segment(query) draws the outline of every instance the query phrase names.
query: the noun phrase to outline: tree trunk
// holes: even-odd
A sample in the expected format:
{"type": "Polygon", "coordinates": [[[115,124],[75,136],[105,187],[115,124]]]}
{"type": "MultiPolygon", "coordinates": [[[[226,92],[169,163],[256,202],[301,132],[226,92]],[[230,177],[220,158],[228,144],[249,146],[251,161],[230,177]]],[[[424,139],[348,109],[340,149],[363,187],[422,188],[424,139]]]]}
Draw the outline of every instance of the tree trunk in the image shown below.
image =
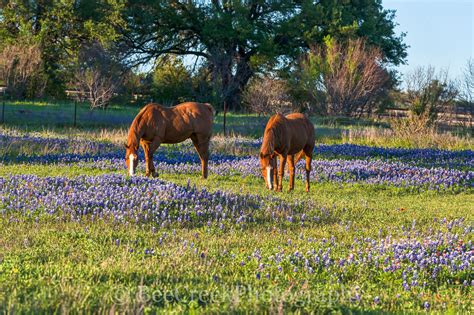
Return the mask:
{"type": "Polygon", "coordinates": [[[220,81],[220,92],[228,110],[236,111],[241,109],[241,96],[244,89],[253,74],[253,72],[250,67],[248,58],[245,56],[241,56],[239,61],[236,66],[235,75],[233,72],[234,65],[232,56],[234,53],[228,50],[226,51],[219,51],[210,59],[212,71],[215,73],[214,80],[219,79],[220,81]]]}

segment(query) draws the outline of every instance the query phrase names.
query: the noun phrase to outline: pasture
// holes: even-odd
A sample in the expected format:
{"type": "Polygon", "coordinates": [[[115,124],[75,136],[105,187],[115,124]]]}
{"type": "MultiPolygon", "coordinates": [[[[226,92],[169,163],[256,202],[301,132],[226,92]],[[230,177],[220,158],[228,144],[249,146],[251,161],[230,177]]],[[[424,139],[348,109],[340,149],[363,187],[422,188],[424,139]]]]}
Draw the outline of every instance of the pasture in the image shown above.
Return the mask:
{"type": "Polygon", "coordinates": [[[99,312],[220,311],[317,312],[407,311],[468,312],[472,310],[474,193],[474,157],[472,137],[458,138],[443,147],[457,149],[419,148],[407,139],[369,137],[367,130],[387,135],[384,123],[312,120],[316,129],[316,145],[311,176],[311,193],[304,193],[303,162],[298,163],[295,190],[287,193],[288,177],[283,180],[283,193],[268,192],[261,177],[258,158],[262,132],[267,118],[247,115],[228,115],[229,136],[222,136],[222,115],[215,118],[208,180],[201,179],[199,160],[190,141],[177,145],[162,145],[154,156],[159,178],[144,178],[144,160],[141,150],[138,176],[129,178],[124,163],[126,131],[138,108],[111,108],[103,117],[80,118],[77,129],[60,123],[61,119],[44,114],[50,108],[48,104],[17,103],[8,105],[6,124],[0,128],[0,309],[4,312],[99,312]],[[356,130],[363,136],[347,138],[356,130]]]}

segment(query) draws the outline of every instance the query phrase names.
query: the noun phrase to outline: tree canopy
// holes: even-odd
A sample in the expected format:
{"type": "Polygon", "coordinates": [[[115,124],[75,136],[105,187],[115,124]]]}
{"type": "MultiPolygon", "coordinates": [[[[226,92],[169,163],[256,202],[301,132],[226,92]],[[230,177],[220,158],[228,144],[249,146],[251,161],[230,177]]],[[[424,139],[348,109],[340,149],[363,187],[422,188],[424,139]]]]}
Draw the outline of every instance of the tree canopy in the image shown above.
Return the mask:
{"type": "Polygon", "coordinates": [[[363,37],[368,45],[376,46],[382,53],[384,63],[395,65],[405,62],[407,45],[403,42],[404,34],[395,34],[394,11],[384,9],[381,0],[163,0],[64,0],[60,1],[46,0],[0,0],[0,48],[25,37],[39,45],[42,52],[43,69],[53,87],[64,81],[69,65],[75,62],[82,45],[98,41],[107,49],[112,49],[120,55],[124,63],[131,67],[142,64],[150,64],[163,55],[187,56],[208,70],[217,94],[232,109],[239,109],[241,94],[251,78],[258,73],[273,73],[290,69],[313,47],[322,44],[325,37],[330,36],[339,41],[363,37]]]}
{"type": "Polygon", "coordinates": [[[130,63],[144,63],[163,54],[190,55],[205,59],[213,73],[214,79],[220,83],[220,92],[230,108],[237,109],[242,91],[254,73],[292,66],[292,62],[313,45],[321,44],[324,37],[329,35],[337,39],[365,37],[369,45],[378,46],[383,54],[385,62],[396,65],[404,62],[406,55],[406,46],[403,42],[404,33],[398,36],[394,33],[394,11],[382,9],[381,0],[340,1],[332,0],[304,0],[296,1],[282,0],[264,1],[260,0],[194,1],[172,1],[130,0],[124,13],[124,19],[127,27],[120,30],[130,63]]]}
{"type": "Polygon", "coordinates": [[[117,39],[116,27],[122,25],[120,14],[122,7],[121,0],[106,0],[102,1],[84,0],[64,0],[60,1],[48,0],[22,0],[18,1],[6,0],[0,0],[0,47],[19,42],[27,42],[39,45],[43,64],[43,71],[47,77],[49,94],[60,93],[59,89],[64,89],[64,84],[68,79],[68,67],[75,61],[82,46],[87,45],[94,41],[105,43],[111,43],[117,39]]]}

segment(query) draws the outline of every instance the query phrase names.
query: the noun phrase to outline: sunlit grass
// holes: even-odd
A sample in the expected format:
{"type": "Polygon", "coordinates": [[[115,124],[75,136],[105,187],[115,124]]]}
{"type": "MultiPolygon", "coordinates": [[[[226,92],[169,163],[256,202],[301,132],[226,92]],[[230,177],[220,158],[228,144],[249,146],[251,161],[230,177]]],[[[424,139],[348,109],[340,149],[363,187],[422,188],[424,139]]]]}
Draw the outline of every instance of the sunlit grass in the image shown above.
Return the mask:
{"type": "MultiPolygon", "coordinates": [[[[159,170],[159,180],[211,193],[226,191],[233,199],[252,194],[264,205],[260,208],[236,209],[236,213],[251,214],[251,219],[239,225],[213,215],[199,224],[174,222],[162,226],[151,218],[145,221],[119,220],[87,214],[73,217],[60,208],[50,215],[39,208],[34,211],[15,203],[14,210],[6,208],[9,197],[17,192],[0,190],[0,302],[0,312],[36,313],[55,312],[127,312],[131,313],[188,312],[310,313],[315,312],[421,312],[428,310],[444,313],[468,313],[472,305],[472,269],[452,271],[444,267],[433,281],[429,267],[415,276],[411,270],[421,262],[412,263],[409,258],[401,259],[402,268],[392,272],[384,269],[396,263],[390,245],[413,246],[409,255],[433,254],[429,249],[417,250],[428,243],[437,240],[441,244],[434,250],[444,253],[463,252],[466,258],[472,250],[472,231],[474,195],[471,187],[455,192],[451,190],[427,190],[421,187],[398,188],[392,186],[358,183],[312,182],[310,193],[306,193],[301,179],[296,180],[295,191],[287,192],[288,178],[284,180],[283,193],[266,190],[262,178],[254,176],[221,176],[211,173],[205,181],[199,173],[181,174],[164,173],[159,170]],[[329,248],[332,261],[329,267],[314,261],[314,252],[322,258],[329,248]],[[402,269],[410,284],[416,276],[420,282],[405,290],[402,269]],[[352,254],[358,262],[345,268],[339,266],[341,261],[350,259],[352,254]],[[381,257],[377,265],[366,262],[368,253],[381,257]],[[273,197],[288,205],[299,205],[283,209],[276,206],[273,197]],[[385,248],[390,248],[386,254],[379,254],[385,248]]],[[[0,126],[0,134],[66,139],[68,144],[59,148],[16,138],[0,150],[0,178],[7,180],[12,176],[25,174],[73,179],[86,175],[95,178],[109,174],[123,175],[123,185],[131,182],[124,167],[113,171],[74,164],[36,164],[5,159],[19,154],[30,156],[65,153],[102,155],[105,147],[115,152],[121,150],[128,131],[126,125],[72,128],[68,126],[24,124],[0,126]],[[97,146],[79,145],[77,141],[92,141],[97,146]]],[[[384,126],[361,123],[315,120],[319,142],[330,143],[348,142],[371,145],[413,147],[413,142],[391,138],[384,126]]],[[[211,148],[216,153],[245,156],[258,154],[258,146],[247,145],[258,138],[265,119],[257,116],[229,115],[230,135],[223,137],[218,124],[211,148]]],[[[472,148],[472,138],[453,138],[439,147],[472,148]]],[[[177,153],[194,150],[189,142],[181,145],[170,145],[160,149],[177,153]]],[[[132,185],[122,196],[133,202],[134,194],[155,193],[135,191],[132,185]]],[[[142,205],[131,202],[124,211],[142,205]]],[[[181,208],[170,206],[171,213],[179,213],[181,208]]],[[[122,117],[134,118],[131,110],[122,117]]],[[[121,197],[104,195],[103,200],[121,197]]],[[[137,176],[143,176],[143,162],[137,176]]],[[[34,190],[36,177],[28,188],[34,190]]],[[[40,199],[30,201],[41,205],[40,199]]],[[[216,121],[221,124],[221,113],[216,121]]]]}

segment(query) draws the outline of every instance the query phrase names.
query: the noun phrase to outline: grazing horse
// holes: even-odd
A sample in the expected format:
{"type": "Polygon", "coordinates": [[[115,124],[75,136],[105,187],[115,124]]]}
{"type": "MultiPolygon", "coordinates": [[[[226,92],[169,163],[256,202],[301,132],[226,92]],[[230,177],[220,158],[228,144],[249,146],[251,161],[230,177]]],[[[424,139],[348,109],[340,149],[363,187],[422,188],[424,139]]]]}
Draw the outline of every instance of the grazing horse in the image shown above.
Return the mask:
{"type": "Polygon", "coordinates": [[[275,191],[281,191],[282,187],[282,182],[286,161],[289,165],[290,179],[289,191],[294,189],[295,164],[304,154],[306,161],[305,170],[306,168],[306,191],[309,192],[310,186],[309,179],[311,168],[312,153],[315,145],[315,137],[314,126],[307,117],[299,113],[293,113],[286,116],[279,114],[272,116],[267,123],[260,152],[260,161],[263,177],[266,183],[267,188],[271,190],[274,186],[273,182],[275,182],[275,191]],[[280,159],[280,165],[277,173],[277,167],[276,154],[280,159]]]}
{"type": "Polygon", "coordinates": [[[153,162],[153,154],[162,143],[176,143],[183,142],[190,137],[201,160],[202,168],[202,177],[207,179],[208,173],[209,145],[212,131],[213,111],[212,105],[205,103],[186,102],[170,108],[164,107],[160,105],[151,103],[145,106],[137,115],[133,121],[129,130],[125,157],[126,163],[130,176],[134,175],[138,163],[137,152],[140,143],[144,151],[146,163],[146,176],[157,176],[153,162]]]}

